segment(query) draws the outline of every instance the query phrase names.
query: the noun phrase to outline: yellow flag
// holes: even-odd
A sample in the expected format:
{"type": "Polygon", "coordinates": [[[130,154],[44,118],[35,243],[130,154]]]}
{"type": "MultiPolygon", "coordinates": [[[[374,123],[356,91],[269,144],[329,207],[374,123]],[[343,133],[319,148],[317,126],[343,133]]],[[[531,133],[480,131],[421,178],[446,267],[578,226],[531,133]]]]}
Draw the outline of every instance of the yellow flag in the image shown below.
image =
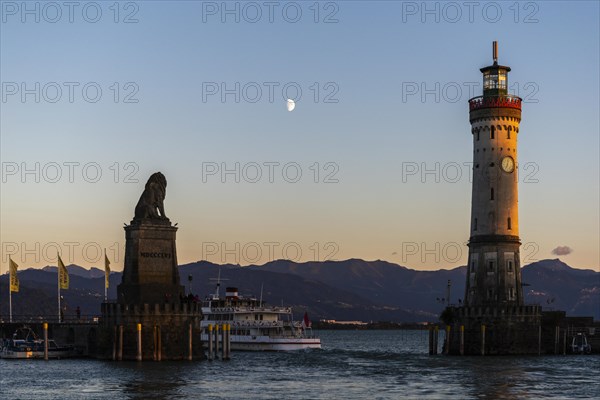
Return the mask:
{"type": "Polygon", "coordinates": [[[109,289],[109,284],[110,266],[110,262],[105,253],[105,288],[109,289]]]}
{"type": "Polygon", "coordinates": [[[62,260],[61,259],[59,254],[58,256],[58,270],[59,278],[58,276],[60,290],[61,289],[68,289],[69,287],[69,275],[67,270],[62,260]]]}
{"type": "Polygon", "coordinates": [[[10,286],[10,292],[19,292],[19,280],[17,274],[18,265],[9,257],[9,264],[10,286]]]}

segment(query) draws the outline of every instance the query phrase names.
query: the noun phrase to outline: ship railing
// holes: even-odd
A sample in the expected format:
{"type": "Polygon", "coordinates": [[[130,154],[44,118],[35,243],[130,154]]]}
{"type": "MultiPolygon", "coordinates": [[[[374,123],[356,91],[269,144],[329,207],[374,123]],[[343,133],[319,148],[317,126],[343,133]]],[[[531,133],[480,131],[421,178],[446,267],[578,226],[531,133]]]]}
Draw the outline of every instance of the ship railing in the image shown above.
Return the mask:
{"type": "Polygon", "coordinates": [[[251,328],[254,327],[260,328],[279,327],[283,327],[284,325],[283,321],[257,321],[251,320],[253,321],[231,321],[232,328],[233,327],[251,328]]]}
{"type": "Polygon", "coordinates": [[[222,313],[224,312],[228,313],[239,312],[262,312],[285,313],[291,313],[291,308],[287,307],[227,307],[214,307],[210,309],[213,312],[218,312],[222,313]]]}

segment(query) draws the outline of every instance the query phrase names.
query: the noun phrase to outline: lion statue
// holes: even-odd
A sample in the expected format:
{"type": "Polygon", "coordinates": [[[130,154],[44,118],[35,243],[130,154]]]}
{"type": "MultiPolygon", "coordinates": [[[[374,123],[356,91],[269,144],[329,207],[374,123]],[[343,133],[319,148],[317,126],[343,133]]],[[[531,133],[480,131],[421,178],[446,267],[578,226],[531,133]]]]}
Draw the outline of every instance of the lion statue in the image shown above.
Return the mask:
{"type": "Polygon", "coordinates": [[[165,176],[160,172],[156,172],[149,178],[145,186],[145,188],[135,208],[135,213],[134,220],[145,219],[154,219],[169,220],[165,214],[163,202],[166,196],[166,190],[167,182],[165,176]]]}

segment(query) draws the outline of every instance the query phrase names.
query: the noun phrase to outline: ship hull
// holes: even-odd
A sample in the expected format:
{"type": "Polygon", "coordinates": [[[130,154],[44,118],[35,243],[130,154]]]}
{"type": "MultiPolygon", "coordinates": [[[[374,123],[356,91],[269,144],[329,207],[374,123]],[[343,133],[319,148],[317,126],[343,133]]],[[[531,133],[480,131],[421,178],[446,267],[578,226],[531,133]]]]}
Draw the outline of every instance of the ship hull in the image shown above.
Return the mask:
{"type": "MultiPolygon", "coordinates": [[[[273,338],[266,336],[245,336],[231,335],[231,351],[291,351],[311,349],[321,349],[321,342],[319,338],[273,338]]],[[[208,348],[208,337],[204,333],[201,338],[204,348],[208,348]]]]}

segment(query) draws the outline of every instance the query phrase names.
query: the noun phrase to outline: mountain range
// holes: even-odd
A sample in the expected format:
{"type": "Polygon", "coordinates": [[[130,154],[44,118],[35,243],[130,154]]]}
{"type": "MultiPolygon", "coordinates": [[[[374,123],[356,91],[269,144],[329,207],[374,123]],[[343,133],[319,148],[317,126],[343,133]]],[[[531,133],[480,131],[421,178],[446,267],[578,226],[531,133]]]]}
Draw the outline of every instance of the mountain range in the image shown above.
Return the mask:
{"type": "MultiPolygon", "coordinates": [[[[308,311],[312,319],[412,322],[435,321],[447,302],[447,287],[450,280],[450,303],[457,304],[464,294],[466,266],[448,270],[424,271],[410,269],[390,262],[349,259],[350,260],[298,263],[287,260],[276,260],[263,265],[241,266],[229,264],[218,265],[207,261],[200,261],[179,266],[181,283],[189,291],[202,297],[215,290],[215,279],[220,273],[223,292],[227,286],[237,287],[242,295],[262,296],[268,303],[292,305],[297,318],[308,311]]],[[[522,268],[523,288],[527,303],[541,304],[544,309],[565,310],[569,316],[591,316],[600,320],[600,272],[572,268],[558,259],[547,259],[530,264],[522,268]]],[[[56,267],[48,266],[41,269],[27,269],[19,272],[21,291],[13,294],[13,315],[57,315],[57,284],[56,267]]],[[[69,265],[70,289],[61,291],[69,314],[74,314],[78,305],[84,315],[98,315],[104,296],[104,271],[97,268],[86,269],[76,265],[69,265]]],[[[0,276],[0,315],[8,315],[7,293],[8,287],[8,274],[0,276]]],[[[116,300],[116,287],[121,281],[121,271],[110,274],[109,300],[116,300]]]]}

